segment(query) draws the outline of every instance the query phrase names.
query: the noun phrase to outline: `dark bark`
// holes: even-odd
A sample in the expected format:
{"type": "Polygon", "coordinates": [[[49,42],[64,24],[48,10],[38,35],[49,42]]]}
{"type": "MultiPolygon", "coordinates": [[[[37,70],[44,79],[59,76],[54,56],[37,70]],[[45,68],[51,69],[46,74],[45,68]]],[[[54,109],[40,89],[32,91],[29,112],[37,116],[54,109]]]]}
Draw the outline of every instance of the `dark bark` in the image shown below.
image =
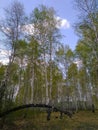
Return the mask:
{"type": "Polygon", "coordinates": [[[48,113],[47,118],[50,119],[51,110],[52,111],[54,111],[63,113],[70,117],[72,117],[72,113],[68,111],[65,111],[61,109],[48,105],[44,104],[27,104],[25,105],[19,106],[11,109],[0,114],[0,118],[1,118],[11,113],[12,112],[13,112],[27,108],[35,107],[38,108],[36,107],[43,108],[48,108],[49,111],[46,113],[48,113]]]}
{"type": "Polygon", "coordinates": [[[93,103],[92,106],[92,112],[95,113],[95,107],[93,103]]]}
{"type": "Polygon", "coordinates": [[[47,111],[47,121],[49,121],[50,120],[51,112],[52,111],[51,108],[48,108],[47,111]]]}
{"type": "Polygon", "coordinates": [[[60,119],[64,118],[63,117],[63,113],[61,111],[60,113],[60,119]]]}

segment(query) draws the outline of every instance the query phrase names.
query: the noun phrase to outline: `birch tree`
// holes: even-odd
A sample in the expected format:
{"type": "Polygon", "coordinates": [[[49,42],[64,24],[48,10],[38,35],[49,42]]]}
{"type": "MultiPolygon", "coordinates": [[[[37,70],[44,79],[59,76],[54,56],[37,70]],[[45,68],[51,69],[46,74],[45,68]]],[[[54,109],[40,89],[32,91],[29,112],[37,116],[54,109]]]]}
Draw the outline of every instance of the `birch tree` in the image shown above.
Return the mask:
{"type": "MultiPolygon", "coordinates": [[[[5,92],[6,90],[7,91],[10,81],[11,81],[11,77],[10,76],[12,72],[11,68],[12,64],[14,61],[15,56],[16,52],[16,47],[15,47],[18,42],[19,39],[21,35],[20,36],[21,30],[22,29],[20,29],[23,24],[24,20],[24,9],[23,5],[19,2],[18,1],[14,1],[12,4],[5,9],[4,10],[5,14],[4,18],[1,22],[0,27],[0,31],[5,35],[6,41],[7,50],[9,51],[10,49],[11,54],[9,56],[9,62],[6,68],[4,81],[3,83],[5,84],[3,84],[5,87],[5,92]]],[[[7,95],[7,92],[6,92],[6,96],[7,95]]],[[[5,98],[6,100],[7,96],[5,98]]]]}
{"type": "Polygon", "coordinates": [[[45,85],[44,83],[46,90],[46,104],[50,102],[48,101],[51,100],[52,96],[51,98],[52,88],[52,59],[54,54],[53,50],[54,44],[58,42],[58,40],[57,40],[60,35],[59,35],[57,27],[57,21],[55,17],[55,12],[53,8],[48,8],[42,5],[38,8],[35,8],[32,14],[31,15],[31,19],[32,23],[34,26],[34,38],[40,43],[42,52],[41,57],[41,58],[44,63],[44,72],[43,70],[44,75],[45,85]],[[47,67],[48,63],[50,67],[50,79],[48,83],[47,76],[47,67]]]}

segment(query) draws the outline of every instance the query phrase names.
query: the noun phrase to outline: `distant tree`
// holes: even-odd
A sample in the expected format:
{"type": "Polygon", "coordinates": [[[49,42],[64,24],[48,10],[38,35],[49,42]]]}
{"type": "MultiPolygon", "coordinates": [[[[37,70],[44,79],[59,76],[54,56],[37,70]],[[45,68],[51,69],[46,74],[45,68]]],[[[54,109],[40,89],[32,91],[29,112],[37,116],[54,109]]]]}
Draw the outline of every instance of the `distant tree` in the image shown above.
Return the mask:
{"type": "MultiPolygon", "coordinates": [[[[7,93],[8,95],[8,86],[12,85],[10,84],[9,84],[12,79],[11,80],[11,75],[12,71],[11,70],[13,65],[12,65],[14,61],[16,52],[16,44],[17,44],[19,39],[21,36],[21,27],[25,21],[24,20],[24,10],[23,6],[20,2],[16,1],[12,2],[10,6],[9,6],[5,9],[4,10],[5,14],[4,18],[1,22],[0,26],[0,30],[5,36],[6,40],[6,44],[8,51],[9,49],[11,53],[9,57],[9,62],[6,68],[4,80],[5,86],[5,92],[4,92],[6,96],[5,97],[5,101],[7,97],[8,99],[7,93]]],[[[2,85],[1,86],[2,88],[2,85]]]]}
{"type": "Polygon", "coordinates": [[[92,106],[92,103],[94,103],[97,96],[95,93],[95,88],[97,91],[98,87],[97,86],[98,82],[96,80],[97,76],[97,66],[95,64],[97,63],[98,59],[98,27],[98,4],[97,0],[85,0],[81,1],[79,0],[75,0],[75,5],[79,11],[80,13],[79,17],[81,17],[79,21],[76,25],[76,31],[77,33],[80,37],[80,39],[77,46],[76,47],[76,51],[79,57],[79,59],[81,59],[83,63],[83,68],[82,68],[85,72],[85,76],[86,82],[85,80],[85,85],[86,91],[85,89],[87,105],[92,106]],[[95,67],[96,69],[94,69],[95,67]]]}
{"type": "Polygon", "coordinates": [[[54,47],[58,41],[59,43],[59,36],[60,38],[59,30],[57,28],[57,22],[58,22],[55,17],[55,12],[53,8],[49,8],[45,6],[41,5],[39,8],[35,8],[32,14],[31,15],[31,22],[34,26],[34,38],[39,42],[41,46],[41,50],[42,54],[41,53],[41,58],[44,63],[43,66],[44,64],[44,76],[46,92],[46,103],[48,103],[50,99],[51,101],[52,87],[52,60],[54,56],[54,47]],[[47,64],[49,64],[50,70],[49,68],[50,72],[49,70],[50,79],[48,83],[47,76],[47,64]]]}
{"type": "Polygon", "coordinates": [[[97,29],[98,23],[97,25],[98,21],[98,4],[97,0],[85,0],[81,1],[79,0],[75,0],[75,4],[80,13],[80,14],[79,18],[81,16],[80,22],[77,25],[76,23],[77,32],[79,32],[78,34],[83,37],[85,41],[86,39],[86,45],[87,43],[89,47],[92,47],[92,50],[93,54],[93,56],[94,54],[98,61],[98,44],[97,46],[98,42],[98,27],[97,29]]]}

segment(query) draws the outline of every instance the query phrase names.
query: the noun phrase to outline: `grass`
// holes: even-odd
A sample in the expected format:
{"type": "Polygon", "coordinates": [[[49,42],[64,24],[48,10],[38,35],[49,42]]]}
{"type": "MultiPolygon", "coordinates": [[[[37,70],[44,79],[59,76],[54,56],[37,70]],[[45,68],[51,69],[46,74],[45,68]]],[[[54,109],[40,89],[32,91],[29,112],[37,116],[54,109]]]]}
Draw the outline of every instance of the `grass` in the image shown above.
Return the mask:
{"type": "MultiPolygon", "coordinates": [[[[74,114],[72,118],[67,117],[69,116],[64,115],[62,120],[59,118],[60,114],[56,112],[55,112],[51,114],[51,118],[48,122],[47,119],[47,113],[45,112],[33,109],[26,109],[24,110],[18,111],[11,114],[7,116],[3,124],[3,128],[1,129],[0,130],[98,130],[98,111],[97,111],[94,113],[93,113],[90,111],[81,111],[77,113],[74,114]]],[[[2,123],[2,119],[0,122],[1,123],[2,123]]]]}

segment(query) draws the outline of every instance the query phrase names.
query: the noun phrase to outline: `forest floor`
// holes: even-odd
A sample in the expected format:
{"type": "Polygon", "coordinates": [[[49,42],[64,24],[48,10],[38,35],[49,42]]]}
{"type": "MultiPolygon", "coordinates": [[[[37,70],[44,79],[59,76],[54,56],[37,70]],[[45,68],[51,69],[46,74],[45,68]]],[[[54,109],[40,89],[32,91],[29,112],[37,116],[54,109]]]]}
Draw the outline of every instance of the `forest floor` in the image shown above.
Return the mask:
{"type": "Polygon", "coordinates": [[[72,118],[71,118],[66,115],[64,115],[62,119],[58,118],[60,117],[60,113],[56,112],[52,112],[51,117],[49,121],[47,121],[47,114],[44,110],[44,112],[38,110],[30,109],[26,109],[24,110],[23,110],[11,113],[12,114],[7,115],[3,123],[2,122],[1,118],[0,121],[1,124],[3,124],[3,128],[0,128],[0,130],[98,130],[98,111],[95,111],[95,113],[93,113],[90,111],[80,111],[74,114],[72,118]]]}

